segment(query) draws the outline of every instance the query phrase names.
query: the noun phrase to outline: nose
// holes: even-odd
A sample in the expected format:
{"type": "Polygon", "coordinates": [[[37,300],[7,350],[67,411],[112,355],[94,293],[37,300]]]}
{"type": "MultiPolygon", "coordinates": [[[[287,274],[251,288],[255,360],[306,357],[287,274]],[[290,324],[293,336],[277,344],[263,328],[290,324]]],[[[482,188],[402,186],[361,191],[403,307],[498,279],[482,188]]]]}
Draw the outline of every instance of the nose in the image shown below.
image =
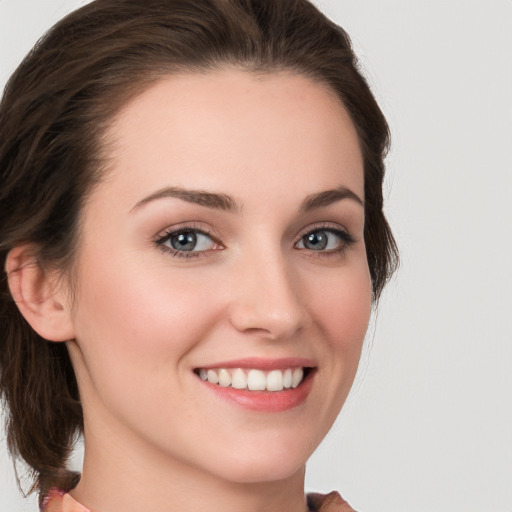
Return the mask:
{"type": "Polygon", "coordinates": [[[233,275],[230,311],[230,320],[235,329],[246,334],[254,334],[272,340],[283,340],[291,337],[306,326],[310,322],[305,293],[301,286],[300,278],[293,267],[277,250],[275,254],[254,254],[239,264],[233,275]]]}

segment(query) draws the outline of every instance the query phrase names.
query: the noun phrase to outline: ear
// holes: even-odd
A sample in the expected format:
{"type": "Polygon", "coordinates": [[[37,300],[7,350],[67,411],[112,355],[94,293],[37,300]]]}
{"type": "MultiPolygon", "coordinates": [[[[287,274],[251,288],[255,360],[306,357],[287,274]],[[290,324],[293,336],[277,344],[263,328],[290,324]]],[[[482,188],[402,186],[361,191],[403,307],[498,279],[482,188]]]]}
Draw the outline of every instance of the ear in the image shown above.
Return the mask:
{"type": "Polygon", "coordinates": [[[10,291],[21,313],[34,330],[42,337],[50,341],[67,341],[75,337],[70,307],[70,301],[65,292],[59,284],[58,272],[43,269],[36,257],[33,245],[23,245],[13,249],[8,253],[6,261],[6,269],[10,291]]]}

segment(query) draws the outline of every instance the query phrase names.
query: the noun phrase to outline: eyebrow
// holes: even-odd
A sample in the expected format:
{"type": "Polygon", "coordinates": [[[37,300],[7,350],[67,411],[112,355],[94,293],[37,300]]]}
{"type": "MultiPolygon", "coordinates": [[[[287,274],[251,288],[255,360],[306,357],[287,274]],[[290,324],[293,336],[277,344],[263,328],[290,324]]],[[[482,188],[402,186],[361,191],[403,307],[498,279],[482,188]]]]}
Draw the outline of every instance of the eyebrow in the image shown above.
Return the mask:
{"type": "Polygon", "coordinates": [[[349,199],[353,200],[364,207],[364,203],[362,199],[351,190],[348,188],[341,186],[337,188],[317,193],[307,196],[300,208],[300,213],[307,213],[313,210],[328,206],[344,199],[349,199]]]}
{"type": "Polygon", "coordinates": [[[213,193],[200,190],[193,190],[176,187],[166,187],[153,193],[141,200],[131,209],[130,213],[155,200],[167,198],[176,198],[191,203],[196,204],[210,208],[232,212],[239,211],[239,206],[231,196],[220,193],[213,193]]]}
{"type": "MultiPolygon", "coordinates": [[[[177,187],[166,187],[155,192],[144,198],[135,204],[130,213],[142,207],[148,203],[156,200],[168,198],[176,198],[187,202],[214,209],[232,212],[236,212],[241,210],[241,206],[229,195],[221,193],[215,193],[199,190],[194,190],[177,187]]],[[[304,214],[316,209],[328,206],[344,199],[352,199],[360,205],[364,207],[364,203],[361,198],[348,188],[341,186],[339,188],[324,191],[307,196],[300,206],[299,211],[304,214]]]]}

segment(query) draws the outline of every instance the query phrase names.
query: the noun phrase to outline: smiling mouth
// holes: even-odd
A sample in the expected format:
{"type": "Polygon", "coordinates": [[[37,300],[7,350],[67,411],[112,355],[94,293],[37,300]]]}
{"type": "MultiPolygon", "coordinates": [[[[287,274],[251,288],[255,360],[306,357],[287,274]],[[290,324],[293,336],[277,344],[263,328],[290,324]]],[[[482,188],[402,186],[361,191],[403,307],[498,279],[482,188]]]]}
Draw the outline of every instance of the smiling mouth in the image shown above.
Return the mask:
{"type": "Polygon", "coordinates": [[[312,369],[308,367],[290,367],[282,369],[276,369],[269,371],[264,371],[259,369],[241,368],[199,368],[194,371],[198,377],[202,380],[221,387],[241,390],[279,392],[297,388],[305,379],[312,369]]]}

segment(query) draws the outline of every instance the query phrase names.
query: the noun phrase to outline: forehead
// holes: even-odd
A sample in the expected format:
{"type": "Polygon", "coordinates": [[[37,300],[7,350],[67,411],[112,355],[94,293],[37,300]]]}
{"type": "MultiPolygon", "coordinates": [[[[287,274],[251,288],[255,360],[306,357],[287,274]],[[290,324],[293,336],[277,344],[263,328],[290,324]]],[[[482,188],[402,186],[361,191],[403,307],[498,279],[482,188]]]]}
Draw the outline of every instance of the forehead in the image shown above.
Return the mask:
{"type": "Polygon", "coordinates": [[[204,73],[191,73],[163,78],[127,104],[113,122],[107,134],[111,151],[111,183],[140,195],[168,185],[206,189],[247,188],[254,190],[263,187],[266,179],[271,178],[271,187],[289,190],[295,182],[306,193],[343,184],[350,186],[362,197],[364,187],[362,158],[356,130],[343,104],[329,88],[300,75],[283,72],[260,74],[237,70],[220,70],[204,73]]]}

